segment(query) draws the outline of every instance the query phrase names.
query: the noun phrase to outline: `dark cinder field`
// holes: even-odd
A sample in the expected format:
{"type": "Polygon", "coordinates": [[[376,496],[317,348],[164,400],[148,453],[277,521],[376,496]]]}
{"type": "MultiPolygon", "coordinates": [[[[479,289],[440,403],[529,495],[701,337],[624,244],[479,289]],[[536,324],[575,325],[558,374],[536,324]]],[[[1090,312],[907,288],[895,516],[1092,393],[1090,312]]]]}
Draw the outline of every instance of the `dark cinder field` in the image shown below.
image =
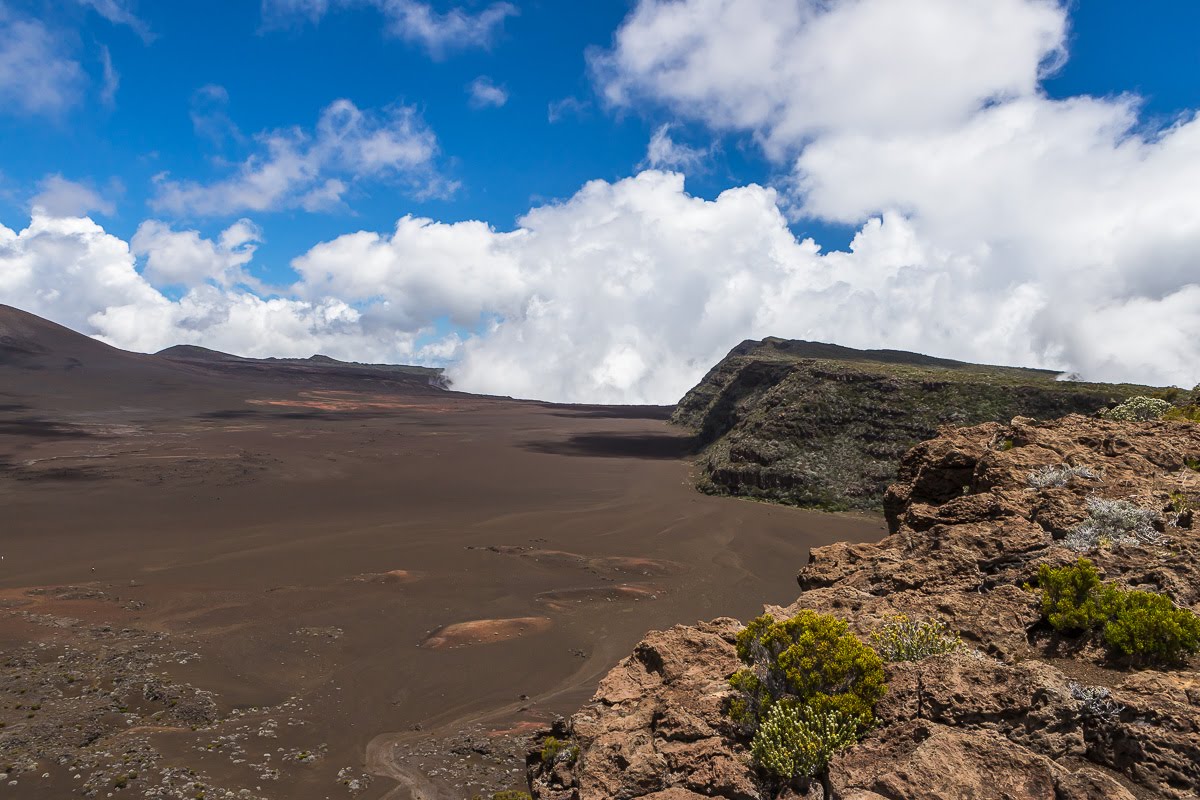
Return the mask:
{"type": "Polygon", "coordinates": [[[236,797],[301,798],[462,797],[524,785],[519,754],[528,732],[577,706],[647,630],[723,615],[746,617],[795,595],[794,574],[814,544],[879,537],[882,519],[828,515],[699,494],[690,486],[690,441],[661,408],[560,406],[459,394],[432,386],[430,374],[317,361],[250,362],[192,350],[156,357],[125,353],[0,306],[0,721],[1,790],[7,797],[236,797]]]}

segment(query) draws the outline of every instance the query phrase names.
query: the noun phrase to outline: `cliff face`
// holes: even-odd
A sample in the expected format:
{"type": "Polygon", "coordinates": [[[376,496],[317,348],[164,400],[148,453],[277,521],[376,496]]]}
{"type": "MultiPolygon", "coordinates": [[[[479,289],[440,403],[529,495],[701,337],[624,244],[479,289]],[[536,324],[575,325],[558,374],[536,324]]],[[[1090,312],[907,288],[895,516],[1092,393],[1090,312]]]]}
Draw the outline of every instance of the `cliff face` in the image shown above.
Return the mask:
{"type": "MultiPolygon", "coordinates": [[[[864,639],[892,614],[943,619],[967,645],[955,652],[887,666],[888,691],[876,709],[878,724],[861,742],[833,758],[826,790],[815,783],[808,797],[847,800],[1060,799],[1195,798],[1200,788],[1200,658],[1174,669],[1140,670],[1120,666],[1089,640],[1058,635],[1041,620],[1038,593],[1027,588],[1039,564],[1066,565],[1078,558],[1062,541],[1087,516],[1089,498],[1124,499],[1150,511],[1165,544],[1113,547],[1090,556],[1108,582],[1167,594],[1178,606],[1200,611],[1200,523],[1188,509],[1200,507],[1200,425],[1184,422],[1122,423],[1072,416],[1046,424],[1027,419],[946,431],[908,452],[886,500],[891,534],[877,544],[837,544],[815,550],[797,578],[802,592],[793,605],[767,610],[781,618],[807,608],[838,616],[864,639]],[[1038,468],[1067,463],[1092,471],[1061,486],[1033,489],[1029,477],[1038,468]],[[1097,713],[1078,697],[1080,685],[1109,690],[1112,713],[1097,713]]],[[[531,754],[529,775],[534,797],[549,800],[619,798],[764,800],[773,794],[723,711],[731,693],[726,680],[740,666],[733,644],[740,622],[723,619],[651,634],[603,679],[592,701],[552,733],[578,747],[577,758],[545,762],[531,754]]]]}
{"type": "Polygon", "coordinates": [[[695,431],[702,447],[698,485],[702,490],[836,510],[877,510],[906,450],[933,435],[942,424],[970,425],[1022,416],[1046,420],[1072,413],[1090,413],[1112,402],[1155,391],[1147,387],[1057,381],[1050,371],[968,364],[898,351],[862,351],[816,343],[770,339],[742,342],[679,402],[672,420],[695,431]]]}

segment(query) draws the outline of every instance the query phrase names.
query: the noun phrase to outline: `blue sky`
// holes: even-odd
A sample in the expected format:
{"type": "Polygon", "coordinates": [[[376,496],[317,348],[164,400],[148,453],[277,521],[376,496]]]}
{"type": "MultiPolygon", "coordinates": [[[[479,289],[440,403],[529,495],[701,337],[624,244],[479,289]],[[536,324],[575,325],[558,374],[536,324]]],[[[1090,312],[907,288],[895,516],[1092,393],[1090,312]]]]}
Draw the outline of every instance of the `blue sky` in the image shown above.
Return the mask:
{"type": "MultiPolygon", "coordinates": [[[[91,184],[113,199],[115,213],[101,216],[107,229],[128,240],[152,210],[153,178],[164,170],[179,178],[214,180],[229,172],[219,159],[238,160],[253,151],[253,141],[216,143],[197,132],[192,116],[196,94],[208,86],[220,86],[229,94],[225,112],[243,136],[293,126],[311,128],[324,106],[345,97],[361,108],[377,109],[398,103],[414,106],[439,139],[438,166],[459,188],[447,197],[420,198],[387,181],[364,181],[341,207],[317,214],[290,210],[254,215],[266,238],[255,260],[262,275],[278,283],[290,279],[288,261],[318,242],[354,229],[387,230],[405,213],[447,220],[480,219],[507,230],[534,204],[571,195],[588,179],[619,179],[636,171],[655,127],[671,120],[668,113],[613,112],[598,101],[589,78],[586,55],[590,48],[607,46],[630,5],[626,2],[564,3],[551,0],[520,2],[487,45],[431,57],[426,48],[384,34],[382,14],[367,6],[330,10],[315,24],[302,14],[292,19],[274,19],[251,0],[180,1],[130,5],[153,35],[148,43],[131,26],[115,25],[97,12],[72,3],[8,2],[9,7],[42,20],[67,39],[94,86],[90,97],[55,118],[0,118],[6,153],[21,153],[21,159],[3,159],[6,222],[17,225],[40,181],[48,172],[91,184]],[[502,107],[474,107],[467,87],[482,75],[505,89],[508,98],[502,107]],[[103,82],[101,47],[107,47],[121,79],[111,108],[94,93],[103,82]],[[566,102],[553,122],[550,107],[566,102]]],[[[748,145],[730,138],[689,182],[691,192],[710,196],[731,185],[770,179],[772,167],[748,145]]],[[[179,217],[210,235],[243,213],[179,217]]],[[[702,146],[713,139],[702,130],[690,132],[702,146]]]]}
{"type": "Polygon", "coordinates": [[[638,0],[479,2],[467,0],[0,0],[0,177],[0,227],[25,230],[35,198],[51,198],[55,218],[91,218],[94,230],[55,222],[52,233],[81,246],[78,264],[47,263],[41,273],[101,274],[111,258],[129,275],[72,297],[27,275],[33,229],[9,248],[10,284],[0,242],[0,301],[15,302],[123,346],[148,350],[181,338],[256,355],[319,347],[345,357],[458,364],[464,386],[573,399],[668,399],[740,338],[773,334],[915,349],[980,360],[1043,364],[1106,379],[1192,381],[1194,371],[1171,366],[1192,351],[1163,333],[1161,363],[1090,335],[1091,327],[1139,330],[1144,301],[1182,304],[1198,278],[1188,259],[1191,218],[1167,224],[1172,209],[1199,205],[1157,163],[1181,159],[1200,97],[1200,7],[1190,3],[1026,0],[832,0],[638,0]],[[1074,321],[1052,313],[1073,275],[1112,271],[1074,321]],[[1037,312],[1013,307],[982,332],[970,328],[972,310],[1026,296],[1037,312]],[[550,376],[514,366],[541,357],[534,338],[556,364],[584,361],[550,376]],[[1116,218],[1137,241],[1092,242],[1116,218]],[[1153,214],[1119,189],[1126,185],[1170,205],[1153,214]],[[971,153],[981,140],[990,144],[942,177],[946,153],[971,153]],[[393,235],[404,215],[429,218],[439,224],[393,235]],[[692,213],[726,235],[719,242],[695,233],[692,213]],[[689,300],[667,310],[654,302],[666,291],[689,300]],[[1084,212],[1078,198],[1110,196],[1107,205],[1084,212]],[[592,321],[590,302],[603,295],[613,306],[592,321]],[[502,236],[539,207],[515,240],[502,236]],[[251,307],[256,321],[239,323],[236,310],[251,307]],[[491,232],[453,223],[481,219],[491,232]],[[680,174],[687,188],[653,177],[680,174]],[[951,283],[974,293],[952,298],[951,283]]]}

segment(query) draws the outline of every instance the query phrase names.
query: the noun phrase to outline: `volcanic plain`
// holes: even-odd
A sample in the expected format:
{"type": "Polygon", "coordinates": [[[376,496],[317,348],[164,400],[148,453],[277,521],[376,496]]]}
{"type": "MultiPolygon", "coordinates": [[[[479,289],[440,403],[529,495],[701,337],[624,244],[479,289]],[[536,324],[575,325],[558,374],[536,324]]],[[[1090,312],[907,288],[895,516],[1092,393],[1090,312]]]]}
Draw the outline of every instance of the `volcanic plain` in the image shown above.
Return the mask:
{"type": "Polygon", "coordinates": [[[0,792],[7,797],[465,798],[524,786],[525,735],[586,702],[600,678],[650,630],[725,615],[746,618],[795,596],[795,574],[814,545],[878,539],[886,530],[881,517],[825,514],[697,493],[692,487],[690,434],[667,423],[671,408],[557,405],[449,392],[431,370],[348,364],[325,359],[252,360],[186,347],[148,356],[121,351],[0,305],[0,792]]]}

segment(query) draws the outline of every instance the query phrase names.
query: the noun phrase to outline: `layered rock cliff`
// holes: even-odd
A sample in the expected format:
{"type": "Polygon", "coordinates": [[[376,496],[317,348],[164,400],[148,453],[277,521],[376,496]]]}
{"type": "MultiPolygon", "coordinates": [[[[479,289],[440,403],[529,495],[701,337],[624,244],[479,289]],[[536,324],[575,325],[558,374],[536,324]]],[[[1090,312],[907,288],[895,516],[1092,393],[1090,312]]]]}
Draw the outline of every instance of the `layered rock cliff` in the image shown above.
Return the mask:
{"type": "Polygon", "coordinates": [[[740,343],[679,402],[672,420],[693,430],[703,448],[697,485],[703,490],[836,510],[877,510],[906,450],[935,434],[940,425],[1002,421],[1021,416],[1050,420],[1071,413],[1088,413],[1136,394],[1156,391],[1147,387],[1062,381],[1051,371],[978,365],[898,351],[862,351],[833,345],[771,338],[740,343]]]}
{"type": "MultiPolygon", "coordinates": [[[[837,544],[815,550],[797,578],[802,592],[792,606],[767,610],[782,619],[806,608],[838,616],[864,640],[892,614],[945,621],[967,645],[954,652],[886,666],[888,690],[876,708],[877,724],[863,740],[831,760],[825,788],[814,782],[808,797],[830,800],[921,800],[1193,798],[1200,789],[1200,659],[1162,669],[1135,669],[1114,660],[1091,639],[1056,634],[1042,619],[1038,592],[1030,587],[1040,564],[1067,565],[1079,556],[1062,542],[1088,515],[1088,498],[1122,499],[1149,511],[1160,543],[1102,548],[1090,556],[1109,583],[1167,594],[1177,606],[1200,611],[1200,524],[1192,510],[1200,506],[1200,425],[1186,422],[1117,423],[1071,415],[1045,424],[1026,419],[947,430],[908,452],[886,500],[890,534],[877,544],[837,544]],[[1033,487],[1033,472],[1066,464],[1087,468],[1060,486],[1033,487]],[[1101,709],[1086,700],[1086,693],[1107,697],[1101,709]]],[[[778,791],[754,765],[747,743],[727,719],[728,677],[741,666],[733,644],[740,622],[722,619],[650,634],[603,679],[592,701],[550,733],[571,757],[529,757],[533,797],[547,800],[618,798],[764,800],[778,791]]]]}

